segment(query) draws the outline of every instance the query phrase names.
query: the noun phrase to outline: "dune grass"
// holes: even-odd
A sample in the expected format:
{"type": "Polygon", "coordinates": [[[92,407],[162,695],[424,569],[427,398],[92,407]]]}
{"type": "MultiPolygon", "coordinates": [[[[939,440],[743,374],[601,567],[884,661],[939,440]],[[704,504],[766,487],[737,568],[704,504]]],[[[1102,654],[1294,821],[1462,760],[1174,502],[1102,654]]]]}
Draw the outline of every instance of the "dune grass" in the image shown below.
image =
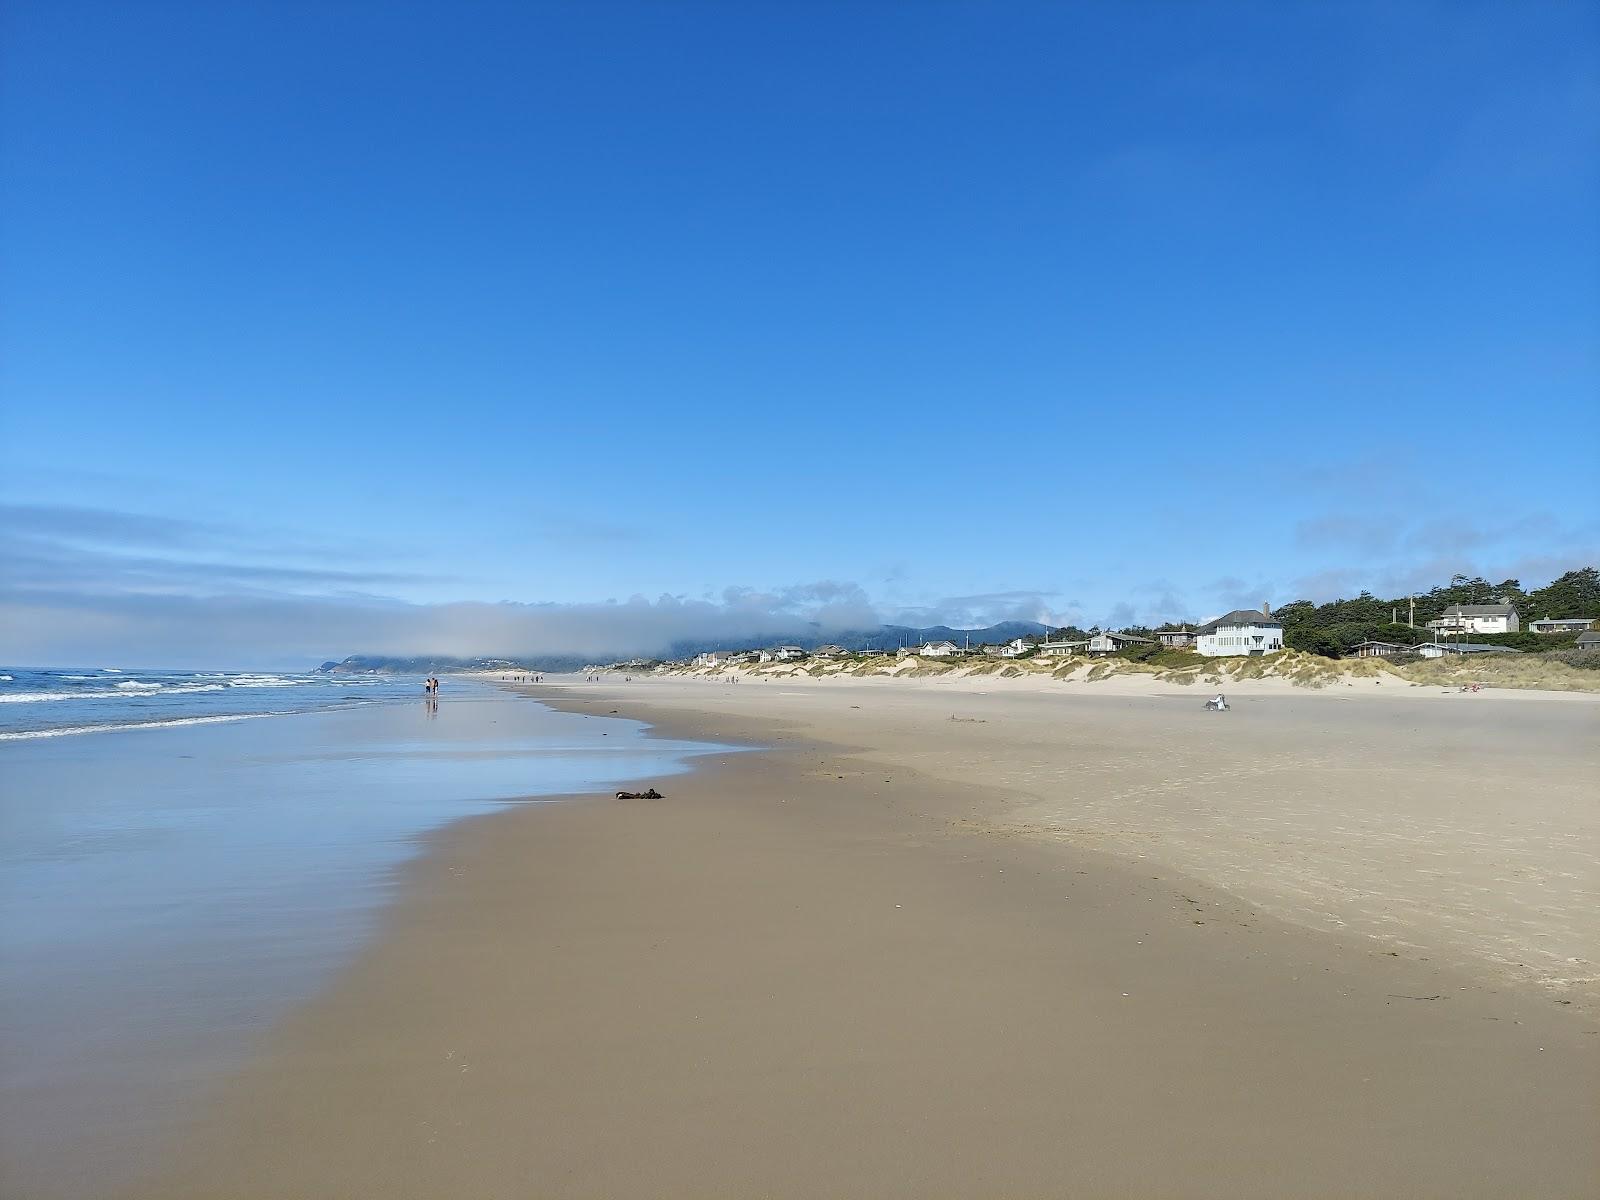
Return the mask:
{"type": "MultiPolygon", "coordinates": [[[[946,658],[876,654],[839,659],[761,664],[742,668],[758,678],[871,676],[1024,678],[1034,676],[1063,681],[1092,683],[1117,677],[1146,676],[1174,685],[1220,687],[1243,681],[1277,678],[1313,690],[1355,681],[1391,679],[1400,684],[1454,686],[1475,682],[1494,687],[1567,691],[1600,691],[1600,652],[1567,650],[1550,654],[1480,655],[1395,663],[1381,658],[1335,660],[1292,649],[1257,657],[1206,658],[1190,650],[1162,650],[1094,657],[1003,659],[973,656],[946,658]]],[[[657,668],[661,673],[715,674],[726,668],[667,667],[657,668]]]]}

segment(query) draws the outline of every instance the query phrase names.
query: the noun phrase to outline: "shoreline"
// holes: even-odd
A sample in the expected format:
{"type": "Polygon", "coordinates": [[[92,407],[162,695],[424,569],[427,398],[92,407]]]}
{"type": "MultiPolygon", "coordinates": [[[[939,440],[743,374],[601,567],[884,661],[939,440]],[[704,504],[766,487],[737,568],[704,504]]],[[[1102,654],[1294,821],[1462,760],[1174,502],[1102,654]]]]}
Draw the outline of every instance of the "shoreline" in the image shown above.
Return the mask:
{"type": "Polygon", "coordinates": [[[635,722],[597,724],[484,687],[462,685],[442,708],[417,697],[302,711],[272,722],[198,718],[82,739],[63,737],[6,743],[5,847],[0,876],[6,914],[0,1010],[6,1048],[0,1067],[0,1193],[11,1196],[102,1194],[145,1162],[198,1105],[212,1083],[251,1059],[258,1037],[317,995],[362,951],[386,913],[397,866],[421,851],[420,835],[475,813],[612,783],[608,771],[677,773],[700,747],[645,740],[635,722]]]}
{"type": "Polygon", "coordinates": [[[1491,988],[1450,966],[1377,953],[1261,915],[1250,905],[1175,872],[1080,847],[968,830],[958,815],[1016,800],[904,768],[891,774],[853,748],[757,718],[666,712],[631,685],[543,699],[559,708],[647,720],[653,736],[767,743],[769,749],[701,760],[657,801],[586,800],[471,817],[426,838],[373,945],[320,997],[271,1034],[257,1060],[222,1087],[175,1163],[136,1194],[149,1196],[902,1195],[1061,1194],[1235,1195],[1581,1195],[1598,1181],[1593,1022],[1524,990],[1491,988]]]}

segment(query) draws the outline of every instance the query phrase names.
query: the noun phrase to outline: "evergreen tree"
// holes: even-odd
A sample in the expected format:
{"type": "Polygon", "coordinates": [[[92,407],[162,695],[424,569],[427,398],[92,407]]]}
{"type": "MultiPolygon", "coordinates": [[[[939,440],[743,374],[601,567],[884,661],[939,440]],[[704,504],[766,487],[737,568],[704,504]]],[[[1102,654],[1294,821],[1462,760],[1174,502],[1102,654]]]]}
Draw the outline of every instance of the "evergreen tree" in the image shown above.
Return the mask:
{"type": "Polygon", "coordinates": [[[1545,587],[1528,594],[1523,612],[1524,622],[1545,618],[1585,618],[1600,619],[1600,572],[1592,566],[1565,573],[1545,587]]]}

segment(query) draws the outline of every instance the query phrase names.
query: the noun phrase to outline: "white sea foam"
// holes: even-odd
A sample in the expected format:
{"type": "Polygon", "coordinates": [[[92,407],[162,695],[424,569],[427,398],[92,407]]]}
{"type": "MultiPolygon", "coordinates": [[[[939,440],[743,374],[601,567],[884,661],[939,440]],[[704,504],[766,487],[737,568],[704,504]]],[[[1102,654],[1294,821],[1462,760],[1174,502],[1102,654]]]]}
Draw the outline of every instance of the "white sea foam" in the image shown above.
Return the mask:
{"type": "Polygon", "coordinates": [[[173,685],[147,684],[140,683],[134,685],[118,684],[115,689],[88,689],[47,692],[26,692],[0,695],[0,703],[19,703],[52,702],[91,699],[137,699],[156,695],[167,696],[223,691],[225,686],[218,684],[173,685]]]}
{"type": "Polygon", "coordinates": [[[239,714],[176,718],[165,720],[68,727],[29,731],[0,732],[0,741],[28,740],[96,733],[169,728],[181,726],[236,722],[257,718],[289,714],[269,712],[265,713],[239,714]]]}
{"type": "Polygon", "coordinates": [[[158,690],[164,686],[159,683],[150,683],[135,679],[115,683],[115,688],[121,691],[149,691],[158,690]]]}
{"type": "Polygon", "coordinates": [[[298,679],[294,679],[272,674],[243,673],[230,678],[228,686],[239,687],[282,687],[297,686],[309,681],[298,679]]]}
{"type": "Polygon", "coordinates": [[[14,677],[8,674],[0,674],[0,682],[8,682],[13,681],[14,677]]]}
{"type": "Polygon", "coordinates": [[[106,691],[92,692],[83,691],[75,692],[28,692],[0,695],[0,703],[18,703],[68,700],[86,697],[112,697],[126,694],[106,691]]]}

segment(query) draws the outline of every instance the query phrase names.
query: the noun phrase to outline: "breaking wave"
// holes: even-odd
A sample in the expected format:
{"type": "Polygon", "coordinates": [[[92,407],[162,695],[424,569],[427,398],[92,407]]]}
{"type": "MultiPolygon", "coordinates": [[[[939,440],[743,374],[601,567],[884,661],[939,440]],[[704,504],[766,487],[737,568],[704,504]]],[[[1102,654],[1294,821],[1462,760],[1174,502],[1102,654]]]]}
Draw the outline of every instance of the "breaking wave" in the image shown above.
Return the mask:
{"type": "Polygon", "coordinates": [[[273,712],[269,713],[235,714],[191,717],[180,717],[162,720],[63,727],[25,731],[0,732],[0,741],[28,740],[94,733],[177,727],[181,726],[228,723],[272,716],[291,715],[273,712]]]}

